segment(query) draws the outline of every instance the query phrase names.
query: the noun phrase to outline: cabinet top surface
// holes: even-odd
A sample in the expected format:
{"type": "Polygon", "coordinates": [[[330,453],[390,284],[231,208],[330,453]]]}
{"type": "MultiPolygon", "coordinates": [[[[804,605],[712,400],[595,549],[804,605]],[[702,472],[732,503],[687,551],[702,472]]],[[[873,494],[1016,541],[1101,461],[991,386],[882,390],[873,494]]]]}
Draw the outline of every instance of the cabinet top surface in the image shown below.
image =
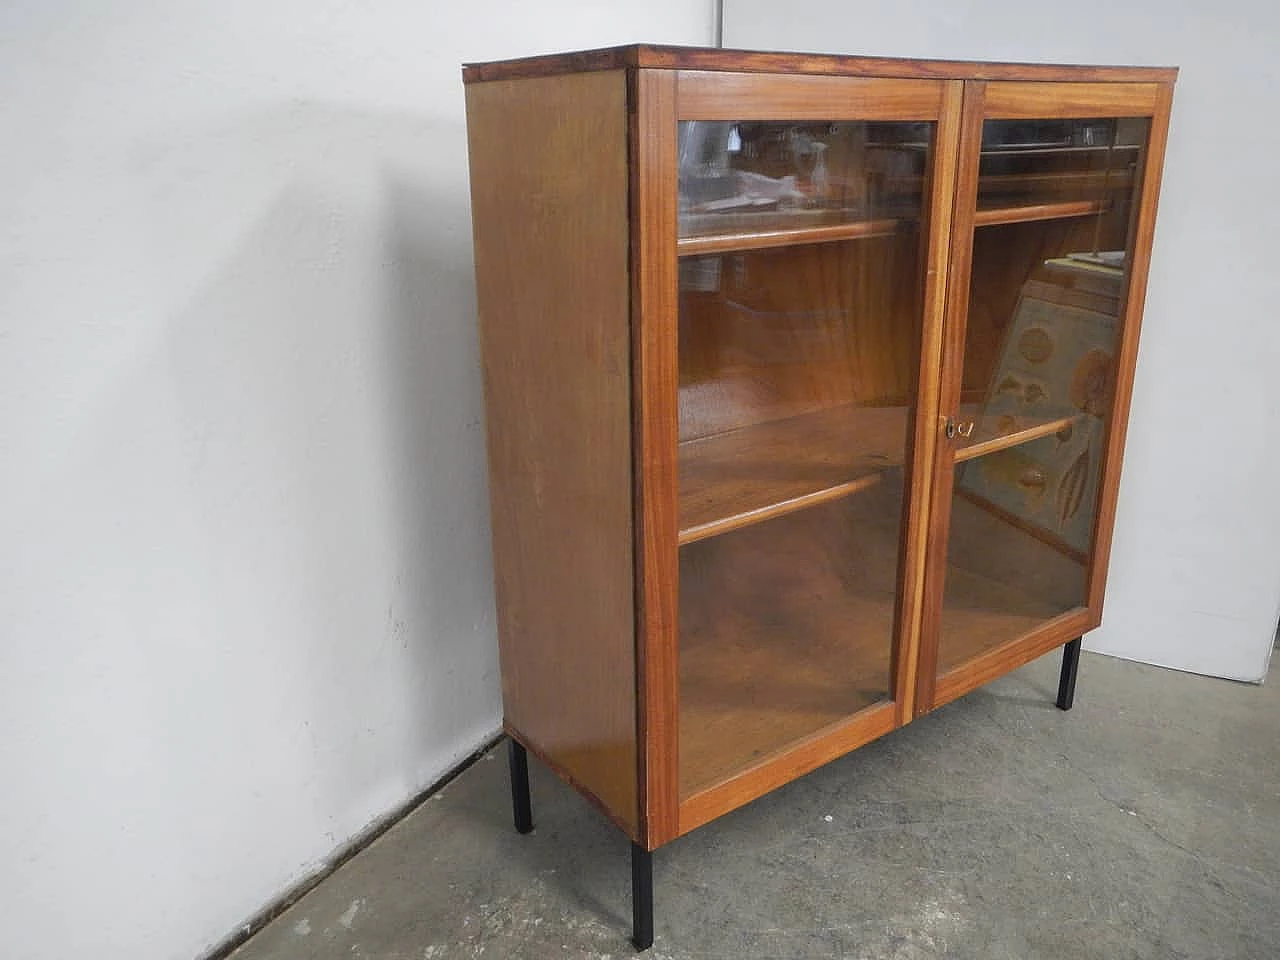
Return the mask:
{"type": "Polygon", "coordinates": [[[769,52],[640,44],[464,65],[462,75],[465,83],[628,68],[777,73],[847,76],[981,80],[1155,82],[1172,83],[1177,77],[1177,67],[1104,66],[907,59],[786,52],[769,52]]]}

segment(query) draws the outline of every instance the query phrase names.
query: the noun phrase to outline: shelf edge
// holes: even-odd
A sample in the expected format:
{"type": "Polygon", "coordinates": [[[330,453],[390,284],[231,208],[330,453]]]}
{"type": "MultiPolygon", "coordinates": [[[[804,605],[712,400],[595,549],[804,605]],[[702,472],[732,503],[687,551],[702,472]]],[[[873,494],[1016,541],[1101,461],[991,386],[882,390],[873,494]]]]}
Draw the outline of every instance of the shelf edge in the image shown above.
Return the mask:
{"type": "Polygon", "coordinates": [[[981,456],[1023,444],[1055,433],[1073,424],[1080,418],[1081,414],[1074,414],[1018,431],[985,440],[957,449],[954,456],[955,463],[959,463],[981,456]]]}
{"type": "Polygon", "coordinates": [[[680,529],[677,543],[682,546],[814,506],[840,499],[878,484],[883,476],[879,471],[852,480],[793,498],[705,523],[680,529]]]}
{"type": "Polygon", "coordinates": [[[687,237],[677,239],[677,252],[679,257],[695,256],[718,253],[735,252],[890,236],[896,232],[902,219],[885,219],[814,227],[785,228],[774,230],[687,237]]]}
{"type": "Polygon", "coordinates": [[[978,227],[1089,216],[1103,212],[1106,207],[1101,201],[1072,201],[1058,203],[1008,207],[976,211],[973,220],[974,228],[978,227]]]}

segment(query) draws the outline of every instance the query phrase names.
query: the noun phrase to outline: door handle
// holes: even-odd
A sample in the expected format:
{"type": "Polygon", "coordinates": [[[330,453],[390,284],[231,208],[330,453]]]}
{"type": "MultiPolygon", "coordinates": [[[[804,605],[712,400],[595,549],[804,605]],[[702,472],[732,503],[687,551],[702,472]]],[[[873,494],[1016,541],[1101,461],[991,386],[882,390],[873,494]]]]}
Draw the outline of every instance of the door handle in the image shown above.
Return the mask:
{"type": "Polygon", "coordinates": [[[947,439],[953,439],[957,436],[968,439],[967,438],[971,437],[976,425],[976,421],[971,420],[959,424],[952,418],[948,418],[945,431],[947,439]]]}

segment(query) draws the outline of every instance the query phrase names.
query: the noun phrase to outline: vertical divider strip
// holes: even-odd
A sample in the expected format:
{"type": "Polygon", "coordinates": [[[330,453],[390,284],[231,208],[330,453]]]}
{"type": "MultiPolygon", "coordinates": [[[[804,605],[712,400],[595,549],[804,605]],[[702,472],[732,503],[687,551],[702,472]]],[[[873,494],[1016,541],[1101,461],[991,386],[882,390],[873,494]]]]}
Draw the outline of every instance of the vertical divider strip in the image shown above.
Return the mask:
{"type": "Polygon", "coordinates": [[[939,404],[942,348],[948,277],[948,260],[954,211],[954,191],[959,155],[958,144],[964,86],[963,81],[945,81],[941,108],[935,129],[933,162],[928,177],[927,235],[924,246],[924,282],[916,408],[913,420],[911,481],[900,568],[901,600],[897,635],[898,651],[893,682],[898,724],[908,723],[914,714],[921,637],[920,618],[926,581],[925,570],[939,404]]]}
{"type": "Polygon", "coordinates": [[[954,466],[952,445],[938,441],[947,417],[958,407],[963,373],[965,339],[986,85],[986,81],[965,81],[960,121],[945,300],[941,333],[941,366],[936,417],[927,426],[933,437],[932,481],[927,512],[925,556],[918,631],[919,645],[916,673],[915,715],[920,715],[933,709],[944,592],[954,466]]]}
{"type": "Polygon", "coordinates": [[[676,71],[659,69],[629,70],[630,187],[633,463],[636,593],[637,723],[642,845],[651,850],[675,838],[678,832],[678,503],[677,499],[678,381],[677,333],[678,309],[676,134],[676,71]]]}

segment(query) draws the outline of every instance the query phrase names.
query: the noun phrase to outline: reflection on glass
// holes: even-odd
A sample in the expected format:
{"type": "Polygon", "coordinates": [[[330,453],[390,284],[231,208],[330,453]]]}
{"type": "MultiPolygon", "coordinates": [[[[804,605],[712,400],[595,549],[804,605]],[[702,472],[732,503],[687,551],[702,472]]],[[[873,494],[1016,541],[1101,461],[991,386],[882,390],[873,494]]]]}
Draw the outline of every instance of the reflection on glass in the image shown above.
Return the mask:
{"type": "Polygon", "coordinates": [[[683,797],[715,785],[868,707],[890,700],[905,478],[921,326],[921,213],[932,126],[916,124],[698,123],[681,123],[681,223],[684,236],[700,230],[717,238],[714,254],[681,256],[679,301],[680,789],[683,797]],[[827,224],[858,224],[883,215],[886,221],[874,229],[830,232],[827,224]],[[781,242],[758,243],[760,231],[787,230],[781,242]]]}
{"type": "Polygon", "coordinates": [[[1020,205],[1091,201],[1101,204],[1112,203],[1131,190],[1136,174],[1136,164],[1146,138],[1146,119],[988,120],[984,126],[978,209],[987,210],[1020,205]]]}
{"type": "Polygon", "coordinates": [[[932,126],[924,123],[829,122],[825,123],[686,121],[678,126],[680,236],[687,237],[719,233],[839,224],[910,215],[917,212],[932,126]]]}
{"type": "Polygon", "coordinates": [[[1115,370],[1138,180],[1147,133],[1147,120],[1107,120],[986,122],[964,359],[961,418],[975,423],[973,440],[958,442],[938,670],[944,674],[977,655],[1031,631],[1053,617],[1084,605],[1104,450],[1113,410],[1115,370]],[[1002,214],[982,219],[982,207],[1002,214]]]}

